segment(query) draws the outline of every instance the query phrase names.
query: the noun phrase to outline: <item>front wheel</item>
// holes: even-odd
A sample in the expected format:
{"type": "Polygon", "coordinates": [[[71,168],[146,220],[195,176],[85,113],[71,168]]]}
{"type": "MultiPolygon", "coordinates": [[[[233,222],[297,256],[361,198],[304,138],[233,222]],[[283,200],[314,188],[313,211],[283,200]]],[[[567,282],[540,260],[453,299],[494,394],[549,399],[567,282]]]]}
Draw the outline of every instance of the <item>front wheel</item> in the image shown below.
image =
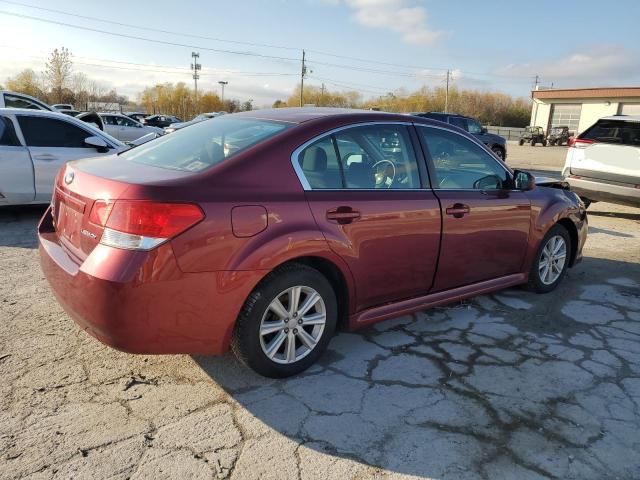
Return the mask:
{"type": "Polygon", "coordinates": [[[547,233],[543,239],[532,266],[529,275],[528,288],[533,291],[540,293],[546,293],[555,289],[564,276],[568,267],[571,256],[571,243],[569,234],[566,228],[561,225],[556,224],[547,233]]]}
{"type": "Polygon", "coordinates": [[[522,140],[521,138],[518,143],[519,143],[520,146],[523,146],[524,142],[523,138],[522,140]]]}
{"type": "Polygon", "coordinates": [[[246,301],[238,319],[231,346],[238,359],[261,375],[274,378],[281,378],[294,375],[303,371],[313,364],[325,350],[335,330],[337,321],[337,302],[335,293],[327,279],[317,270],[302,264],[289,264],[273,271],[257,286],[246,301]]]}
{"type": "Polygon", "coordinates": [[[501,160],[504,161],[504,152],[502,148],[498,147],[493,147],[492,150],[495,155],[501,160]]]}

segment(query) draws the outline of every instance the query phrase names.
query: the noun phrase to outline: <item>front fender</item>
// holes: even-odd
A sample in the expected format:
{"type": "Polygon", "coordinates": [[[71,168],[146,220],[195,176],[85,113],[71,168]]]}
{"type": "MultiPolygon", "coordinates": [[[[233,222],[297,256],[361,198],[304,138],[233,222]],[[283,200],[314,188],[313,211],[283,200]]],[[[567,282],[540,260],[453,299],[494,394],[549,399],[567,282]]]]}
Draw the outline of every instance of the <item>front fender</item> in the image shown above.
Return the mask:
{"type": "Polygon", "coordinates": [[[528,272],[533,261],[540,247],[541,242],[549,230],[559,222],[571,221],[576,230],[578,242],[576,254],[576,258],[580,258],[580,253],[586,239],[587,220],[586,211],[575,194],[566,190],[548,187],[538,187],[528,193],[531,203],[531,211],[532,219],[527,252],[523,268],[523,272],[528,272]]]}

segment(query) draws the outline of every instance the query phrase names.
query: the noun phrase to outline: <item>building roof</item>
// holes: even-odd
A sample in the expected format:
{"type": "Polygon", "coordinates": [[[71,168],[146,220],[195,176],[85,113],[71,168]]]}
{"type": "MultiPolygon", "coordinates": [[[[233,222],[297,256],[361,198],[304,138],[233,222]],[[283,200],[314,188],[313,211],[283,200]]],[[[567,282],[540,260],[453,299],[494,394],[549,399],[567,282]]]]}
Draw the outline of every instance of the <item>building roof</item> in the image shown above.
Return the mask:
{"type": "Polygon", "coordinates": [[[572,99],[595,98],[619,98],[640,97],[640,87],[604,87],[600,88],[587,88],[565,89],[532,90],[532,98],[537,99],[572,99]]]}

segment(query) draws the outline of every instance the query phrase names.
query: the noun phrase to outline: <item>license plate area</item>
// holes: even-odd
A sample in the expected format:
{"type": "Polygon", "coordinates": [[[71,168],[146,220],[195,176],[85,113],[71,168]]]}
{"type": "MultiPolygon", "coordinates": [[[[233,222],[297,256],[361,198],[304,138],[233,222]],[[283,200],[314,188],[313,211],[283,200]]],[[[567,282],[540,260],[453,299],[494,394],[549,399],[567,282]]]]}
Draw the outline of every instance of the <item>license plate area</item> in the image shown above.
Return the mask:
{"type": "Polygon", "coordinates": [[[81,239],[81,231],[85,208],[84,202],[78,200],[57,189],[55,203],[57,205],[55,223],[56,229],[59,235],[70,242],[74,247],[79,248],[81,239]]]}

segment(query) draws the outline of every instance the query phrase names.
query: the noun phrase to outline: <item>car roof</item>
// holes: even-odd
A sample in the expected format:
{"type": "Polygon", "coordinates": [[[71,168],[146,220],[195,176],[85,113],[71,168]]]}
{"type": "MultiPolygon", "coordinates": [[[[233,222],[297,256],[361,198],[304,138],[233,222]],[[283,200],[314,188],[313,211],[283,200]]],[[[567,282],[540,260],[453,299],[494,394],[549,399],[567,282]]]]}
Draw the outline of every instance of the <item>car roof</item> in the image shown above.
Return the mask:
{"type": "Polygon", "coordinates": [[[289,108],[282,108],[257,110],[234,113],[233,115],[237,117],[243,117],[267,120],[279,121],[296,124],[317,120],[326,119],[330,117],[350,117],[355,120],[363,121],[388,120],[407,121],[407,116],[403,114],[390,113],[377,111],[341,108],[319,107],[293,107],[289,108]]]}
{"type": "Polygon", "coordinates": [[[20,108],[4,107],[0,109],[0,114],[14,114],[18,113],[22,114],[27,113],[37,116],[49,116],[58,117],[62,115],[63,117],[68,118],[68,115],[63,114],[58,110],[46,110],[34,109],[20,108]]]}
{"type": "Polygon", "coordinates": [[[614,120],[625,121],[640,122],[640,115],[616,115],[612,116],[609,116],[600,118],[599,120],[614,120]]]}

